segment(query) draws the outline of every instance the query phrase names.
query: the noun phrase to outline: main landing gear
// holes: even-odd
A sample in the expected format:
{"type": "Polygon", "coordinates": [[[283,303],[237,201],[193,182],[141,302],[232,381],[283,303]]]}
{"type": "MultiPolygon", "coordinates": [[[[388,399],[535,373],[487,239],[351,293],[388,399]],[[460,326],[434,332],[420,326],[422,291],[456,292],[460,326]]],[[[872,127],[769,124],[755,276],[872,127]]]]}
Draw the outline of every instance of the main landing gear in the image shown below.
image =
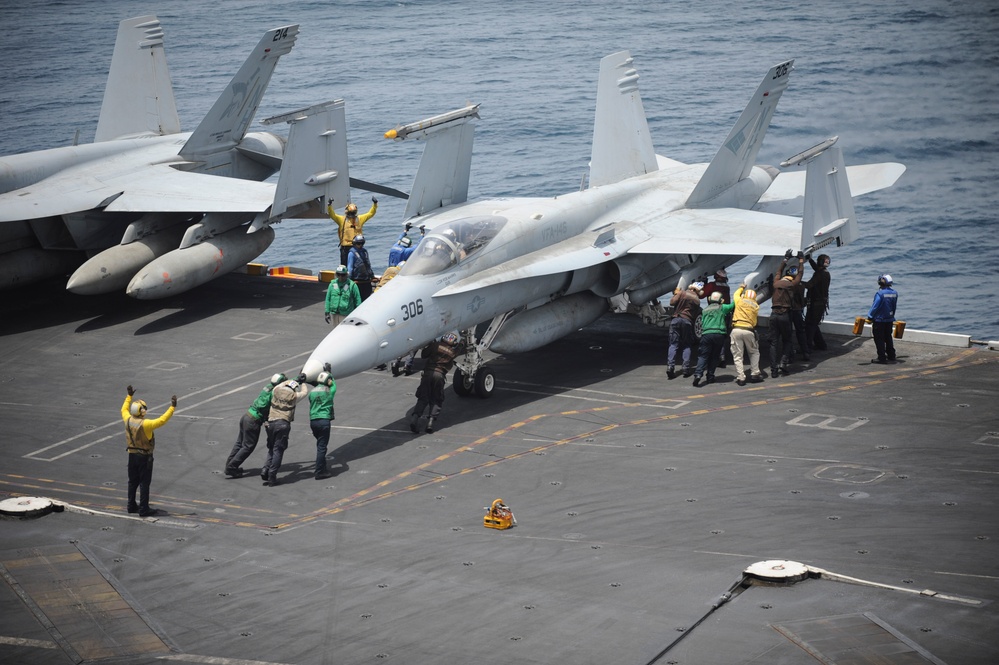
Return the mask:
{"type": "Polygon", "coordinates": [[[512,312],[494,318],[476,343],[475,336],[475,329],[461,331],[462,342],[466,350],[465,354],[456,360],[453,381],[453,387],[456,394],[462,397],[474,395],[484,399],[493,395],[496,385],[495,375],[491,369],[485,366],[485,360],[483,355],[499,330],[512,312]]]}

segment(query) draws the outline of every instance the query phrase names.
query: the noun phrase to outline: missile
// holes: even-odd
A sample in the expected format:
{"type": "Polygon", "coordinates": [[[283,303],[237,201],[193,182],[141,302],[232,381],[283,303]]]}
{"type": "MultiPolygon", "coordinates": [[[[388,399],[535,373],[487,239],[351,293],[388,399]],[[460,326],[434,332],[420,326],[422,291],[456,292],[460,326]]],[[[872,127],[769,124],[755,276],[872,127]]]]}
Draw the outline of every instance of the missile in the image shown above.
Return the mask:
{"type": "Polygon", "coordinates": [[[126,291],[129,296],[145,300],[162,298],[181,293],[219,277],[251,261],[265,251],[274,240],[274,231],[269,226],[249,235],[242,226],[187,248],[174,250],[152,261],[138,272],[129,283],[126,291]]]}
{"type": "Polygon", "coordinates": [[[388,139],[403,140],[407,138],[423,138],[427,135],[451,125],[459,121],[466,121],[472,118],[479,118],[478,111],[480,104],[474,104],[420,121],[399,126],[385,133],[384,137],[388,139]]]}
{"type": "Polygon", "coordinates": [[[129,243],[117,245],[104,250],[88,260],[73,273],[66,285],[67,290],[80,295],[94,295],[124,290],[136,273],[150,262],[172,250],[177,248],[185,229],[184,225],[177,225],[154,234],[149,235],[129,243]]]}
{"type": "Polygon", "coordinates": [[[780,163],[781,168],[786,168],[790,166],[797,166],[820,154],[837,142],[839,136],[834,136],[802,152],[795,155],[780,163]]]}
{"type": "Polygon", "coordinates": [[[507,321],[489,347],[491,351],[504,354],[526,352],[553,342],[575,330],[591,323],[608,311],[609,307],[606,299],[589,292],[583,292],[561,298],[542,306],[518,314],[507,321]]]}

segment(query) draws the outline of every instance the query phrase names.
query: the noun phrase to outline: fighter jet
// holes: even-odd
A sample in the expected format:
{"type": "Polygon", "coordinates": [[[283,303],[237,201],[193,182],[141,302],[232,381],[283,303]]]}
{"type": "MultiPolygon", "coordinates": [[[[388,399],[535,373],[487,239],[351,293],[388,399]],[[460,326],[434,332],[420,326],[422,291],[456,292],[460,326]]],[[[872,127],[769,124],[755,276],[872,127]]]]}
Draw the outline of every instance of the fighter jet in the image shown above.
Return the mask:
{"type": "Polygon", "coordinates": [[[327,362],[338,379],[390,361],[448,332],[463,331],[467,352],[457,363],[453,388],[460,395],[490,396],[496,384],[492,370],[483,362],[485,350],[506,355],[536,349],[596,320],[610,310],[609,298],[622,299],[637,307],[747,256],[763,256],[758,267],[744,279],[762,301],[769,297],[772,276],[788,248],[811,252],[830,244],[846,244],[858,235],[852,196],[892,186],[905,169],[898,163],[845,167],[834,137],[785,161],[784,166],[807,164],[805,172],[754,164],[775,109],[793,70],[793,60],[772,66],[710,164],[688,165],[654,153],[631,54],[624,50],[601,59],[588,187],[552,198],[515,198],[466,202],[476,106],[395,128],[385,135],[396,140],[418,139],[427,141],[406,209],[406,218],[427,228],[427,234],[399,274],[361,305],[317,346],[303,371],[314,378],[327,362]],[[791,202],[803,205],[802,217],[769,213],[754,207],[791,202]]]}
{"type": "Polygon", "coordinates": [[[94,143],[0,157],[0,288],[14,287],[77,268],[66,288],[81,295],[123,290],[141,300],[177,294],[233,270],[262,253],[275,237],[271,224],[289,216],[323,215],[318,198],[346,200],[350,194],[343,101],[331,101],[267,120],[263,124],[290,123],[288,138],[268,132],[247,132],[279,58],[291,50],[298,34],[297,24],[268,30],[193,133],[182,133],[164,52],[164,32],[156,16],[144,16],[120,22],[94,143]],[[280,170],[278,184],[260,182],[280,170]]]}

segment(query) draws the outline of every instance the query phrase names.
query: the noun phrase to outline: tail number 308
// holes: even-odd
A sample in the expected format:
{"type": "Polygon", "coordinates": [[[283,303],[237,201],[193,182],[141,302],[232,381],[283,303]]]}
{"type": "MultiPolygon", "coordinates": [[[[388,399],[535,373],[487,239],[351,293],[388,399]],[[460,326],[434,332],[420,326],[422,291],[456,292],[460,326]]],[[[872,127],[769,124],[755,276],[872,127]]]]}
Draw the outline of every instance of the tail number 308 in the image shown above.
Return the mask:
{"type": "Polygon", "coordinates": [[[405,321],[422,314],[424,310],[422,299],[418,299],[414,302],[412,301],[401,306],[402,316],[402,320],[405,321]]]}

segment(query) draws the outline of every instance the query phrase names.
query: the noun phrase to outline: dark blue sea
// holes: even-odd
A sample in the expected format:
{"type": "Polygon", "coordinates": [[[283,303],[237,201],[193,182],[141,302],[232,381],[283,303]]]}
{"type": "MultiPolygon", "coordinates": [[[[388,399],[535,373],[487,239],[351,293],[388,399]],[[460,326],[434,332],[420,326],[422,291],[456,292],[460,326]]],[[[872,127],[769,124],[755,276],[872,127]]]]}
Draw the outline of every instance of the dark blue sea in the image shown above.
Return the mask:
{"type": "MultiPolygon", "coordinates": [[[[852,245],[832,250],[831,320],[848,321],[868,310],[880,272],[892,273],[900,296],[898,316],[911,327],[967,334],[978,340],[999,337],[999,4],[980,0],[841,1],[833,3],[606,1],[326,1],[76,0],[65,2],[0,0],[4,59],[0,80],[0,154],[69,145],[79,130],[81,142],[93,139],[119,20],[145,14],[158,14],[166,31],[167,54],[183,128],[192,131],[265,30],[296,22],[302,27],[295,49],[279,62],[257,120],[338,97],[346,100],[351,175],[408,191],[423,146],[382,139],[385,130],[472,102],[483,104],[476,136],[470,196],[555,195],[578,188],[589,159],[598,61],[603,55],[625,48],[633,53],[656,152],[686,162],[709,162],[770,65],[794,57],[795,69],[758,160],[772,165],[835,134],[848,164],[898,160],[909,168],[894,188],[856,199],[862,237],[852,245]]],[[[278,224],[276,242],[259,260],[272,265],[293,265],[316,270],[336,265],[335,226],[321,219],[278,224]]],[[[405,202],[382,197],[379,213],[366,227],[369,248],[382,266],[400,226],[405,202]]],[[[756,264],[745,260],[730,270],[735,281],[756,264]]],[[[363,205],[369,194],[354,190],[353,197],[363,205]]]]}

